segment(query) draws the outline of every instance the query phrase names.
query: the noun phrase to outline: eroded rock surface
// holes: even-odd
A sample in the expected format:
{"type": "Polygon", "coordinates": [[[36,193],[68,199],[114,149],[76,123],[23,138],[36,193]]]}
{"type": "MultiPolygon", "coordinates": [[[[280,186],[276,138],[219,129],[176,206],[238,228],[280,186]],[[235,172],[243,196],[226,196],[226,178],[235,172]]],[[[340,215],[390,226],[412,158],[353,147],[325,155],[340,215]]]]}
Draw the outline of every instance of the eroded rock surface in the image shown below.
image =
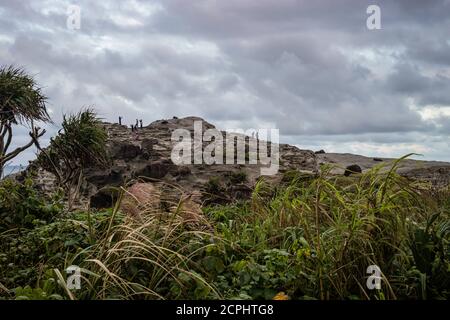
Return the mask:
{"type": "MultiPolygon", "coordinates": [[[[110,187],[129,187],[138,181],[161,183],[165,187],[160,186],[161,197],[168,196],[183,190],[182,194],[172,199],[178,199],[189,194],[189,200],[199,204],[205,199],[200,195],[205,192],[205,186],[213,179],[218,179],[220,186],[216,188],[226,188],[229,196],[235,199],[248,197],[256,181],[261,175],[261,168],[267,166],[259,164],[249,164],[250,152],[246,153],[245,164],[238,164],[236,154],[234,164],[191,164],[175,165],[171,159],[171,153],[175,143],[171,141],[172,132],[177,129],[186,129],[194,139],[194,121],[201,121],[203,131],[216,128],[211,124],[198,117],[179,118],[156,121],[133,132],[129,127],[117,124],[105,123],[103,125],[108,134],[107,148],[111,163],[105,168],[85,168],[80,207],[91,205],[98,208],[107,206],[115,199],[110,187]],[[236,177],[246,177],[241,182],[236,177]]],[[[346,166],[356,164],[364,171],[376,165],[392,163],[392,159],[371,158],[355,155],[326,153],[300,149],[291,145],[279,144],[279,169],[277,174],[264,178],[274,183],[280,182],[284,174],[293,170],[314,174],[319,171],[322,164],[329,164],[337,166],[332,172],[338,174],[344,174],[346,166]]],[[[450,164],[438,162],[423,162],[412,160],[405,160],[398,171],[409,178],[430,181],[436,185],[448,185],[450,178],[450,164]]],[[[40,169],[36,178],[43,191],[49,192],[56,186],[54,176],[40,169]]],[[[252,137],[246,137],[247,144],[257,141],[252,137]]],[[[203,141],[202,150],[211,143],[203,141]]],[[[221,134],[225,139],[225,131],[221,134]]]]}
{"type": "MultiPolygon", "coordinates": [[[[103,207],[110,203],[110,192],[107,187],[117,187],[130,185],[137,181],[163,182],[167,185],[173,185],[172,189],[179,188],[189,194],[197,194],[191,200],[198,203],[202,201],[198,194],[204,191],[204,186],[210,179],[217,178],[224,183],[230,184],[229,177],[238,174],[245,175],[245,181],[228,186],[233,196],[239,198],[248,196],[257,179],[261,176],[261,168],[268,165],[256,164],[249,164],[249,155],[247,151],[245,164],[238,164],[236,154],[233,164],[226,164],[225,145],[224,146],[224,164],[191,164],[175,165],[171,159],[171,154],[174,144],[171,139],[172,132],[177,129],[183,129],[188,130],[194,139],[194,121],[201,121],[202,133],[209,129],[215,129],[215,126],[197,117],[179,118],[156,121],[135,131],[124,125],[105,123],[103,125],[108,134],[107,147],[108,153],[111,159],[110,164],[107,168],[86,168],[84,182],[82,186],[82,196],[86,205],[90,202],[93,207],[103,207]]],[[[280,162],[278,174],[267,178],[277,181],[281,180],[283,173],[290,170],[300,170],[315,173],[319,170],[315,153],[308,150],[302,150],[294,146],[283,144],[279,145],[280,162]]],[[[49,173],[41,170],[37,179],[43,183],[46,191],[50,191],[54,185],[54,181],[49,173]]],[[[256,142],[255,138],[245,136],[247,145],[251,142],[256,142]]],[[[200,152],[212,142],[203,141],[200,152]]],[[[225,132],[221,132],[223,137],[225,142],[225,132]]],[[[269,146],[268,157],[271,153],[269,146]]]]}

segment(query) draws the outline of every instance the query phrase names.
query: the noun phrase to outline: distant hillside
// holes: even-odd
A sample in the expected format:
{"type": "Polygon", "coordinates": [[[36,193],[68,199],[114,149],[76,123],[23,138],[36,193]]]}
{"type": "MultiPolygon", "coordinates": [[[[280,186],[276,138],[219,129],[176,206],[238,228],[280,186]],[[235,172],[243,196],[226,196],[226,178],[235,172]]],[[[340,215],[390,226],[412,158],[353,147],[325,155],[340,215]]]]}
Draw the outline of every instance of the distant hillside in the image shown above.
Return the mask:
{"type": "MultiPolygon", "coordinates": [[[[405,159],[400,164],[397,171],[401,175],[412,179],[425,181],[429,182],[433,185],[443,187],[448,185],[450,181],[450,163],[439,161],[426,161],[409,159],[405,159]]],[[[366,157],[361,155],[357,155],[348,153],[321,153],[316,154],[319,165],[328,164],[335,166],[331,173],[338,174],[343,174],[347,166],[354,165],[358,165],[363,172],[372,168],[377,165],[384,164],[385,168],[381,171],[389,170],[395,159],[389,158],[366,157]]]]}

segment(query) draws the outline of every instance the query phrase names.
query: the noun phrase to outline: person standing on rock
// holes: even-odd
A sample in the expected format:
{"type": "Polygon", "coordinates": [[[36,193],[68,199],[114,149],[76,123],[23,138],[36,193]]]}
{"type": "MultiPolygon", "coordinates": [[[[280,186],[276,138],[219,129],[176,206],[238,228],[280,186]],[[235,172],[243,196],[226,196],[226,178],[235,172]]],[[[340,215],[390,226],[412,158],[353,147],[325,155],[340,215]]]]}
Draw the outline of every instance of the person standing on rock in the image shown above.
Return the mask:
{"type": "Polygon", "coordinates": [[[142,130],[143,126],[143,120],[141,119],[139,120],[140,124],[140,127],[142,130]]]}
{"type": "Polygon", "coordinates": [[[122,125],[122,118],[123,117],[119,116],[119,125],[122,125]]]}

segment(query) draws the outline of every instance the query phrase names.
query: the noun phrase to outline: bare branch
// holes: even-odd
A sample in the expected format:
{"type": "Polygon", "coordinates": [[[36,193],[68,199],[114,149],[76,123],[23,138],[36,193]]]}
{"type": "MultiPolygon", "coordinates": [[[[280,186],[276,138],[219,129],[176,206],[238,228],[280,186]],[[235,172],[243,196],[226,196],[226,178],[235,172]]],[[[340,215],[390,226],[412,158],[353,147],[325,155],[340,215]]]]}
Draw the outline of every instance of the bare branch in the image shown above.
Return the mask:
{"type": "Polygon", "coordinates": [[[39,138],[44,135],[46,131],[45,129],[41,131],[42,130],[38,127],[31,129],[33,130],[29,132],[31,139],[32,140],[25,145],[17,148],[13,151],[0,158],[0,163],[2,164],[16,157],[16,156],[30,147],[35,144],[35,141],[39,138]]]}

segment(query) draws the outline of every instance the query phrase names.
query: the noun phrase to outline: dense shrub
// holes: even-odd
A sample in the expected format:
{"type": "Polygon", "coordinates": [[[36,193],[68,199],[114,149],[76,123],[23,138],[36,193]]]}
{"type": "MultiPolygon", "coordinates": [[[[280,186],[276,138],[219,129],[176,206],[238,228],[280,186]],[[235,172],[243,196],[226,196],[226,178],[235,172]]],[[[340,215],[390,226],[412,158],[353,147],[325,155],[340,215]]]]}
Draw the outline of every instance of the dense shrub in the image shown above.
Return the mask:
{"type": "Polygon", "coordinates": [[[0,278],[3,285],[8,288],[14,288],[19,286],[34,285],[40,281],[48,270],[55,268],[64,269],[77,254],[97,241],[109,225],[111,210],[97,213],[89,214],[82,212],[74,212],[65,217],[61,217],[50,223],[43,221],[36,222],[32,229],[12,230],[0,234],[0,278]]]}
{"type": "Polygon", "coordinates": [[[375,169],[359,177],[350,179],[331,176],[324,172],[322,176],[304,179],[295,175],[282,187],[272,188],[262,182],[257,185],[251,203],[233,207],[229,205],[210,207],[205,211],[214,222],[217,231],[227,245],[217,253],[216,257],[223,260],[224,269],[211,278],[221,293],[228,297],[266,298],[275,292],[285,291],[293,299],[400,299],[449,298],[449,275],[449,237],[450,211],[446,203],[450,193],[437,197],[424,190],[417,189],[414,185],[393,173],[382,174],[375,169]],[[383,273],[382,290],[369,290],[366,286],[367,277],[366,268],[371,265],[378,265],[383,273]]]}
{"type": "MultiPolygon", "coordinates": [[[[294,174],[277,187],[259,180],[249,201],[204,207],[205,221],[195,229],[188,228],[182,210],[182,200],[171,213],[152,208],[142,208],[141,221],[120,215],[120,200],[113,209],[100,212],[56,213],[47,219],[41,208],[54,207],[51,198],[42,198],[27,186],[13,186],[14,192],[33,199],[20,210],[21,218],[2,226],[13,228],[0,232],[0,297],[22,299],[237,299],[271,299],[275,296],[293,299],[448,299],[450,283],[450,190],[430,190],[414,184],[395,174],[393,169],[382,174],[379,167],[355,177],[336,177],[323,170],[321,175],[310,177],[294,174]],[[74,264],[83,269],[82,290],[72,291],[65,286],[65,268],[74,264]],[[366,285],[369,265],[378,265],[382,273],[381,290],[369,290],[366,285]],[[39,217],[30,224],[23,212],[39,217]]],[[[15,202],[23,198],[3,195],[8,200],[1,205],[13,211],[15,202]]],[[[209,192],[221,191],[222,185],[217,179],[209,182],[209,192]]]]}
{"type": "Polygon", "coordinates": [[[43,196],[35,186],[31,178],[26,178],[22,184],[12,179],[5,179],[0,182],[0,232],[6,230],[14,228],[31,228],[42,221],[49,222],[62,211],[61,193],[48,196],[43,196]]]}

